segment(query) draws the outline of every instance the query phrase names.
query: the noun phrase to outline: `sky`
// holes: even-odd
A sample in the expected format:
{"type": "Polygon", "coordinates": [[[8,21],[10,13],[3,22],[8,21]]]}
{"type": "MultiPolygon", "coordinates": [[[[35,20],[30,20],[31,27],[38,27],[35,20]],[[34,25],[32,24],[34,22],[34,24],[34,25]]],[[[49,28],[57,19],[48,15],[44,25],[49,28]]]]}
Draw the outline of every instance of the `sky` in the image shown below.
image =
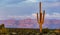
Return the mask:
{"type": "Polygon", "coordinates": [[[8,19],[13,18],[19,19],[19,18],[23,19],[21,18],[32,18],[32,19],[36,18],[36,13],[39,12],[39,2],[42,2],[42,10],[45,10],[46,12],[46,18],[49,19],[60,19],[60,0],[0,0],[0,20],[8,19]]]}

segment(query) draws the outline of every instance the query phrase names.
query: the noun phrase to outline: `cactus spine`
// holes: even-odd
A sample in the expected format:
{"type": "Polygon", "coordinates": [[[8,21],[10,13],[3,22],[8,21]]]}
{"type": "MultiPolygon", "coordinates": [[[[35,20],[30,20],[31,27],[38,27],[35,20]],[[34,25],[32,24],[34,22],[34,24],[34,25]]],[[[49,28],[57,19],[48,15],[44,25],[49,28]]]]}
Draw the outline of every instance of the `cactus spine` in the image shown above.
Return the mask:
{"type": "Polygon", "coordinates": [[[44,23],[45,11],[45,10],[42,12],[41,2],[39,3],[40,9],[39,15],[37,12],[37,20],[39,24],[40,29],[40,33],[42,33],[42,24],[44,23]]]}

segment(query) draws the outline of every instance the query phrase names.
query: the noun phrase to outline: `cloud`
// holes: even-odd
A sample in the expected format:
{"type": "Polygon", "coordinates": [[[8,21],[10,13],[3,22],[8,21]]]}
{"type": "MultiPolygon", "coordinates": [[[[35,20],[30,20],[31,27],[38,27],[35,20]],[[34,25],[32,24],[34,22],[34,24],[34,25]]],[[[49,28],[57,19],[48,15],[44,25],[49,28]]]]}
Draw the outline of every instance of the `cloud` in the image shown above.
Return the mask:
{"type": "Polygon", "coordinates": [[[33,13],[32,16],[37,17],[37,14],[35,13],[33,13]]]}
{"type": "MultiPolygon", "coordinates": [[[[13,18],[14,19],[26,19],[27,18],[36,19],[37,16],[36,13],[32,13],[31,15],[27,15],[21,16],[23,15],[18,16],[14,15],[16,16],[11,15],[10,17],[10,15],[6,16],[0,16],[0,20],[9,19],[13,18]]],[[[45,17],[47,19],[60,19],[60,13],[57,13],[55,12],[51,14],[46,14],[45,17]]]]}
{"type": "Polygon", "coordinates": [[[55,13],[55,12],[51,14],[46,14],[46,18],[49,19],[60,19],[60,13],[55,13]]]}
{"type": "MultiPolygon", "coordinates": [[[[47,14],[49,13],[45,14],[45,18],[50,19],[60,19],[60,13],[54,12],[51,14],[47,14]]],[[[36,13],[33,13],[32,16],[33,17],[36,19],[37,16],[36,13]]]]}
{"type": "Polygon", "coordinates": [[[35,2],[41,2],[42,1],[44,4],[45,1],[49,2],[47,1],[54,1],[52,2],[57,1],[58,1],[60,0],[0,0],[1,2],[0,1],[0,6],[6,6],[6,5],[10,6],[13,5],[11,6],[15,5],[17,5],[15,6],[25,3],[29,2],[27,3],[35,3],[33,2],[37,3],[35,2]]]}
{"type": "MultiPolygon", "coordinates": [[[[0,16],[7,16],[10,15],[14,17],[16,17],[16,18],[20,16],[20,17],[23,17],[26,16],[26,17],[32,17],[32,18],[36,18],[36,14],[35,13],[38,12],[39,7],[38,7],[38,3],[35,3],[39,1],[44,1],[44,3],[43,3],[43,9],[46,9],[46,13],[50,12],[49,13],[52,13],[53,12],[53,10],[56,10],[56,9],[52,9],[52,8],[54,8],[56,7],[59,8],[60,5],[60,2],[55,2],[55,1],[57,1],[57,0],[0,0],[1,1],[1,5],[0,6],[2,5],[2,7],[0,7],[0,16]],[[45,2],[45,1],[54,1],[54,2],[45,2]],[[45,7],[45,8],[44,7],[45,7]],[[47,8],[47,9],[46,8],[47,8]],[[49,9],[49,10],[48,10],[49,9]],[[52,10],[51,9],[52,9],[52,10]]],[[[53,15],[47,14],[48,17],[50,18],[50,16],[52,16],[53,15]]],[[[57,12],[57,13],[59,13],[57,12]]],[[[59,10],[60,11],[60,10],[59,10]]],[[[55,12],[55,11],[54,11],[55,12]]],[[[54,16],[54,15],[53,16],[54,16]]],[[[57,17],[58,17],[58,16],[57,17]]]]}
{"type": "Polygon", "coordinates": [[[35,0],[26,0],[26,2],[38,2],[35,0]]]}
{"type": "Polygon", "coordinates": [[[0,0],[0,7],[8,5],[11,5],[14,4],[12,5],[20,3],[24,1],[27,1],[25,0],[0,0]]]}
{"type": "Polygon", "coordinates": [[[42,3],[43,7],[42,5],[43,9],[44,9],[48,11],[49,10],[53,11],[54,10],[50,10],[54,8],[55,11],[55,8],[58,8],[59,11],[60,7],[59,9],[60,5],[60,2],[44,2],[42,3]]]}
{"type": "MultiPolygon", "coordinates": [[[[47,14],[49,13],[45,14],[45,18],[48,19],[60,19],[60,13],[54,12],[51,14],[47,14]]],[[[37,16],[36,13],[33,13],[32,16],[33,17],[36,19],[37,16]]]]}
{"type": "Polygon", "coordinates": [[[20,18],[24,19],[28,18],[35,19],[36,18],[36,14],[34,13],[30,15],[18,16],[10,16],[8,17],[15,18],[20,18]]]}
{"type": "Polygon", "coordinates": [[[36,13],[32,13],[31,15],[22,15],[24,16],[20,15],[10,15],[4,16],[0,16],[0,20],[12,19],[26,19],[27,18],[36,19],[36,13]]]}
{"type": "Polygon", "coordinates": [[[26,0],[26,2],[56,2],[60,0],[58,0],[26,0]]]}
{"type": "Polygon", "coordinates": [[[47,3],[49,4],[48,7],[53,7],[60,6],[60,2],[53,2],[51,3],[47,3]]]}
{"type": "Polygon", "coordinates": [[[22,7],[24,6],[18,7],[4,7],[0,8],[0,12],[1,14],[0,15],[29,15],[33,13],[37,10],[35,7],[36,6],[32,6],[28,5],[29,6],[26,6],[22,7]]]}

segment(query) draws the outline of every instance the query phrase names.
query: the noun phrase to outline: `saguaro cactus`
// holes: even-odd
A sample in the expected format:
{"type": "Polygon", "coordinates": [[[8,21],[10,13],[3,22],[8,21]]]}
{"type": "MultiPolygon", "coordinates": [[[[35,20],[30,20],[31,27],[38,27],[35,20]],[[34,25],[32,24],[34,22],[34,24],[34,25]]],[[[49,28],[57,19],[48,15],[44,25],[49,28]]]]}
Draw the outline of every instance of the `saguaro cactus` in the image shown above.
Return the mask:
{"type": "Polygon", "coordinates": [[[44,23],[45,11],[45,10],[42,12],[41,2],[39,3],[40,7],[40,11],[41,12],[37,13],[37,20],[39,24],[40,29],[40,33],[42,33],[42,24],[44,23]]]}

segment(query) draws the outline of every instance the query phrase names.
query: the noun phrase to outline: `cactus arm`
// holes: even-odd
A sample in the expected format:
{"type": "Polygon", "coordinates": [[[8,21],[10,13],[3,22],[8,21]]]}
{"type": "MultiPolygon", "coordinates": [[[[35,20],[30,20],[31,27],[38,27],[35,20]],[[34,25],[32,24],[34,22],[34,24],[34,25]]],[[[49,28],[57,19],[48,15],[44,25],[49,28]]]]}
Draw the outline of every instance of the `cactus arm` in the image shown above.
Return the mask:
{"type": "Polygon", "coordinates": [[[43,12],[43,20],[44,22],[45,14],[45,9],[43,12]]]}
{"type": "Polygon", "coordinates": [[[37,21],[40,25],[40,21],[39,18],[40,20],[38,13],[37,14],[37,21]]]}
{"type": "Polygon", "coordinates": [[[38,12],[37,14],[37,22],[38,20],[38,12]]]}

